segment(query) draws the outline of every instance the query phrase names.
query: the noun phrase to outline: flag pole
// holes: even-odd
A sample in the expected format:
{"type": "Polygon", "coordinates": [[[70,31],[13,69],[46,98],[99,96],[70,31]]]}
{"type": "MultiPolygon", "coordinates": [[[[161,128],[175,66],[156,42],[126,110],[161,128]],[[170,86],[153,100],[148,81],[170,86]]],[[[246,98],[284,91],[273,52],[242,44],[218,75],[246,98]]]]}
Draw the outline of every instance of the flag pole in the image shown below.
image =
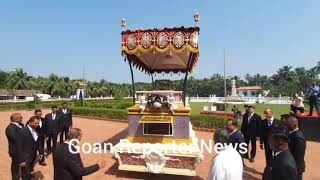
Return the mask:
{"type": "Polygon", "coordinates": [[[225,116],[227,116],[227,106],[226,102],[227,98],[227,94],[226,81],[226,50],[224,47],[224,104],[225,112],[225,116]]]}

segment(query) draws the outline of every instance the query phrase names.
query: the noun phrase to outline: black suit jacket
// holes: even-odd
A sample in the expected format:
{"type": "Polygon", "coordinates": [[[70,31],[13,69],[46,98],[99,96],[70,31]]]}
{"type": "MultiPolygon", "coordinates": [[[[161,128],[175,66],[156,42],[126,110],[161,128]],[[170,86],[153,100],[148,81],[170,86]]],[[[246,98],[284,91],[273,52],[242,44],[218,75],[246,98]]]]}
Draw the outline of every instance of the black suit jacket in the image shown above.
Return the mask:
{"type": "Polygon", "coordinates": [[[53,134],[57,135],[60,131],[61,125],[61,120],[60,113],[57,112],[56,115],[55,119],[53,121],[52,117],[52,113],[50,113],[46,115],[45,116],[46,128],[45,133],[46,135],[53,134]]]}
{"type": "Polygon", "coordinates": [[[70,109],[68,107],[67,110],[66,114],[62,112],[64,111],[61,109],[58,111],[60,115],[61,119],[60,118],[61,122],[61,127],[68,127],[72,126],[73,122],[72,121],[72,113],[70,109]]]}
{"type": "Polygon", "coordinates": [[[253,115],[250,120],[249,125],[248,123],[249,113],[245,113],[243,117],[242,125],[241,126],[241,130],[242,134],[246,137],[250,137],[255,138],[258,136],[259,136],[260,132],[261,116],[255,113],[253,115]]]}
{"type": "Polygon", "coordinates": [[[269,128],[268,124],[268,120],[266,119],[265,119],[261,121],[260,136],[260,144],[264,144],[263,143],[267,144],[269,135],[271,131],[273,128],[277,128],[281,126],[282,126],[281,122],[278,120],[274,118],[272,125],[269,128]]]}
{"type": "MultiPolygon", "coordinates": [[[[88,167],[84,167],[82,162],[81,159],[80,154],[74,154],[69,151],[69,145],[65,143],[58,145],[56,149],[55,156],[53,156],[54,170],[54,180],[82,180],[82,176],[85,176],[93,173],[99,170],[99,168],[98,164],[93,165],[88,167]]],[[[74,146],[72,150],[75,150],[74,146]]]]}
{"type": "MultiPolygon", "coordinates": [[[[9,149],[9,153],[10,157],[14,158],[18,158],[17,156],[18,150],[17,152],[18,148],[19,132],[23,129],[21,128],[20,128],[16,125],[12,123],[10,123],[7,127],[5,132],[6,134],[9,146],[8,149],[9,149]]],[[[24,127],[25,126],[21,123],[20,122],[20,126],[24,127]]]]}
{"type": "Polygon", "coordinates": [[[47,127],[46,119],[41,117],[42,126],[40,127],[39,125],[36,129],[36,131],[39,133],[40,137],[44,139],[45,137],[45,135],[47,127]]]}
{"type": "Polygon", "coordinates": [[[292,154],[296,162],[298,173],[301,174],[305,171],[305,163],[304,159],[306,147],[306,142],[305,138],[303,134],[300,130],[297,130],[289,135],[289,147],[292,154]]]}
{"type": "Polygon", "coordinates": [[[32,135],[28,126],[25,126],[20,132],[18,143],[18,148],[19,154],[18,152],[19,158],[19,162],[26,162],[31,163],[35,160],[37,155],[37,151],[41,152],[39,153],[42,154],[43,154],[43,147],[41,143],[40,142],[40,138],[38,133],[37,132],[38,136],[37,141],[35,141],[32,135]]]}
{"type": "Polygon", "coordinates": [[[267,176],[266,180],[298,180],[298,175],[296,166],[295,161],[292,155],[289,150],[282,152],[276,156],[274,158],[271,164],[271,169],[267,176]]]}

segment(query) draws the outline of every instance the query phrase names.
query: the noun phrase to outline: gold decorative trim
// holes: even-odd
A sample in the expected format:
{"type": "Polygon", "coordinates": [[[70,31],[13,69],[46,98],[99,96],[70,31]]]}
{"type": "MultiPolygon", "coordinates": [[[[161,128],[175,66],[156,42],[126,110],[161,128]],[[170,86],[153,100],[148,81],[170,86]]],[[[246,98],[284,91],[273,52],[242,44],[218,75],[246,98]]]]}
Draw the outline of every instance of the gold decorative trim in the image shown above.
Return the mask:
{"type": "Polygon", "coordinates": [[[169,113],[154,113],[142,112],[144,113],[138,112],[128,112],[128,115],[162,115],[167,116],[165,115],[180,116],[189,116],[192,114],[190,113],[173,113],[175,114],[169,113]]]}
{"type": "Polygon", "coordinates": [[[177,144],[183,144],[181,143],[188,144],[192,144],[192,139],[178,139],[170,138],[166,138],[158,137],[160,138],[154,137],[134,137],[130,136],[127,138],[129,142],[134,143],[154,143],[169,144],[175,142],[177,144]]]}

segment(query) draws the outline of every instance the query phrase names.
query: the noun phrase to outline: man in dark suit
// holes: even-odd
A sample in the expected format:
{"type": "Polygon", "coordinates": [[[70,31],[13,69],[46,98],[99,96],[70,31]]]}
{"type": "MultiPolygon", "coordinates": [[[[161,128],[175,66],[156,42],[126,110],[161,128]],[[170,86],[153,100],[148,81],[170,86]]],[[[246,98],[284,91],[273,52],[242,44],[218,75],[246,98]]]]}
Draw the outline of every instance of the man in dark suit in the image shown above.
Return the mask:
{"type": "MultiPolygon", "coordinates": [[[[44,143],[46,138],[45,135],[46,130],[47,126],[47,122],[46,124],[45,118],[42,117],[42,111],[40,109],[36,109],[34,113],[35,117],[37,117],[39,120],[39,125],[37,129],[36,130],[39,134],[40,142],[42,146],[42,149],[44,149],[44,143]]],[[[42,159],[39,160],[39,165],[46,166],[44,152],[43,150],[43,154],[40,155],[42,155],[42,159]]]]}
{"type": "Polygon", "coordinates": [[[294,159],[290,151],[289,152],[288,141],[288,132],[286,128],[284,127],[280,127],[278,128],[274,128],[271,133],[269,137],[269,145],[271,149],[275,151],[275,155],[273,160],[271,164],[271,167],[267,174],[265,179],[268,180],[298,180],[298,174],[296,164],[294,159]]]}
{"type": "Polygon", "coordinates": [[[266,170],[269,168],[270,168],[271,162],[273,158],[273,151],[270,147],[268,143],[268,140],[271,130],[278,127],[282,126],[280,121],[276,119],[275,118],[273,113],[271,109],[268,109],[264,111],[264,113],[266,117],[266,119],[262,120],[261,124],[260,133],[260,148],[265,151],[266,165],[265,171],[266,170]]]}
{"type": "Polygon", "coordinates": [[[40,138],[38,133],[36,129],[39,125],[39,120],[34,116],[29,119],[28,124],[20,131],[20,134],[18,142],[19,151],[18,155],[19,157],[19,161],[22,173],[22,179],[25,180],[30,180],[32,175],[31,174],[32,170],[33,172],[34,163],[37,157],[37,151],[41,152],[38,154],[40,154],[38,158],[41,159],[42,157],[43,151],[42,146],[40,142],[40,138]]]}
{"type": "Polygon", "coordinates": [[[71,128],[67,134],[66,141],[58,146],[56,150],[54,157],[53,155],[54,173],[54,180],[82,180],[82,177],[93,173],[106,166],[106,162],[104,161],[98,164],[93,165],[88,167],[84,167],[79,153],[75,147],[77,146],[81,139],[82,135],[82,133],[80,129],[76,128],[71,128]]]}
{"type": "MultiPolygon", "coordinates": [[[[256,153],[256,140],[259,135],[261,119],[261,118],[262,117],[255,113],[255,107],[251,106],[249,106],[247,107],[248,111],[249,112],[244,114],[242,123],[241,127],[241,131],[244,137],[245,141],[245,142],[249,148],[250,141],[251,142],[250,161],[250,162],[254,162],[255,157],[256,153]]],[[[248,152],[244,155],[244,157],[249,159],[248,152]]]]}
{"type": "Polygon", "coordinates": [[[288,120],[287,126],[290,132],[289,133],[289,148],[295,160],[297,168],[299,180],[302,180],[303,174],[305,171],[305,163],[304,159],[306,148],[306,141],[304,136],[301,130],[299,130],[297,118],[293,117],[289,117],[288,120]]]}
{"type": "Polygon", "coordinates": [[[60,114],[56,112],[58,110],[57,106],[52,106],[52,112],[46,115],[45,117],[45,121],[47,125],[45,134],[47,138],[47,145],[48,155],[52,153],[50,152],[54,152],[55,148],[56,148],[57,138],[59,134],[60,130],[60,114]],[[51,144],[52,142],[52,146],[51,144]]]}
{"type": "Polygon", "coordinates": [[[18,180],[20,177],[19,173],[19,169],[18,148],[19,133],[24,126],[22,123],[22,117],[20,113],[14,113],[10,116],[10,120],[11,122],[7,127],[5,132],[8,140],[9,148],[9,156],[10,156],[12,160],[11,164],[11,168],[12,180],[18,180]]]}
{"type": "Polygon", "coordinates": [[[72,126],[73,122],[72,121],[72,114],[71,110],[67,107],[67,103],[65,101],[62,105],[62,107],[59,111],[60,117],[61,117],[60,122],[61,127],[60,130],[61,130],[60,135],[60,144],[62,144],[64,140],[63,136],[66,136],[67,133],[72,126]]]}

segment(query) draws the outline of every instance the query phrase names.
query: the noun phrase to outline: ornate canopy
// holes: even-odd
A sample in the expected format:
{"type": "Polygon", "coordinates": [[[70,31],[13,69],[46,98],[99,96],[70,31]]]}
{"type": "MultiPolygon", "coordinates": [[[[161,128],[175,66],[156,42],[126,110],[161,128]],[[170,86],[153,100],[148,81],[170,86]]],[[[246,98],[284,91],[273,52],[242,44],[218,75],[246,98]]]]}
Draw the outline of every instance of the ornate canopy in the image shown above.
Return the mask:
{"type": "Polygon", "coordinates": [[[184,73],[187,72],[192,72],[199,59],[199,27],[193,27],[187,28],[181,27],[179,28],[169,28],[159,29],[137,30],[133,31],[129,30],[122,32],[122,54],[125,55],[127,60],[132,63],[132,65],[138,69],[147,73],[168,73],[172,72],[176,73],[180,72],[184,73]]]}

